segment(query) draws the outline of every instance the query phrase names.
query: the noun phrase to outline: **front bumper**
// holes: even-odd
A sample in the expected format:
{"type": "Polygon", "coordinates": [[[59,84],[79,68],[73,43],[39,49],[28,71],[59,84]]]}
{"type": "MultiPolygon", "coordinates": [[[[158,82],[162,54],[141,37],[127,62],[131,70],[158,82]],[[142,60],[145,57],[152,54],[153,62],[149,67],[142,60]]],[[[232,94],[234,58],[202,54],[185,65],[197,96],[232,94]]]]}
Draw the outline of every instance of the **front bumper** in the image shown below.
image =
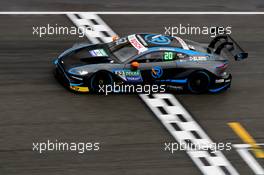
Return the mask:
{"type": "Polygon", "coordinates": [[[70,89],[77,92],[81,92],[85,93],[89,92],[89,88],[88,87],[80,86],[69,86],[70,89]]]}
{"type": "Polygon", "coordinates": [[[71,76],[66,73],[63,67],[58,61],[54,61],[55,66],[56,64],[55,74],[56,78],[61,82],[63,86],[65,86],[71,90],[75,91],[76,92],[86,93],[90,91],[88,86],[85,85],[83,81],[83,79],[79,79],[71,77],[71,76]]]}

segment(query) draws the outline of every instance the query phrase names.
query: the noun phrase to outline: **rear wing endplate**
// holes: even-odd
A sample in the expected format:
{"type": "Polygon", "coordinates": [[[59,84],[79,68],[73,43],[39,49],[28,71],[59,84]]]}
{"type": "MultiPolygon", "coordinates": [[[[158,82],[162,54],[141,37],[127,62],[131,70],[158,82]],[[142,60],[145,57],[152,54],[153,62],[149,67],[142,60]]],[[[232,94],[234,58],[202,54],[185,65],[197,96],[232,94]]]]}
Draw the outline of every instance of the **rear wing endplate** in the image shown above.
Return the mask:
{"type": "Polygon", "coordinates": [[[210,53],[214,52],[213,53],[220,55],[222,50],[225,48],[235,59],[237,61],[239,61],[247,58],[248,57],[248,53],[245,52],[237,43],[230,35],[224,34],[226,35],[219,35],[214,38],[210,43],[208,46],[208,52],[210,53]]]}

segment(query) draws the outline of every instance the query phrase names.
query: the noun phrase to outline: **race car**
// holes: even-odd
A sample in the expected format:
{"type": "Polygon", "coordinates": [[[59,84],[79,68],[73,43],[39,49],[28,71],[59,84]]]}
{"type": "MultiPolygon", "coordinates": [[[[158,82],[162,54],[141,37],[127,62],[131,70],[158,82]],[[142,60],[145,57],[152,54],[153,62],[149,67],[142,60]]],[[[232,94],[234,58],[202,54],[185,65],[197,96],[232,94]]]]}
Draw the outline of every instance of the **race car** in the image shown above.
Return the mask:
{"type": "Polygon", "coordinates": [[[161,84],[166,86],[166,90],[176,90],[185,91],[193,93],[216,93],[230,88],[232,76],[227,70],[229,62],[230,55],[238,61],[247,58],[248,54],[238,45],[230,35],[219,35],[214,38],[208,46],[189,40],[178,37],[169,36],[158,34],[140,33],[114,39],[111,43],[95,44],[79,44],[75,45],[61,54],[53,61],[56,66],[55,74],[58,79],[63,85],[76,92],[98,92],[101,85],[124,84],[132,85],[157,84],[161,84]]]}

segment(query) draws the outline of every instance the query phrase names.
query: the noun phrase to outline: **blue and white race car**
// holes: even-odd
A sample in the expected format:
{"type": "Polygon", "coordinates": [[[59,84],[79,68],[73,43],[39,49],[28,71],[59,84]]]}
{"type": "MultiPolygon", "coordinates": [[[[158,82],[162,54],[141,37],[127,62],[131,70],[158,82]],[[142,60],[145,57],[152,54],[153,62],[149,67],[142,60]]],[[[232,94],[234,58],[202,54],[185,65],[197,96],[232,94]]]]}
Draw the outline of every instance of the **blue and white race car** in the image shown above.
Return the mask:
{"type": "Polygon", "coordinates": [[[230,54],[236,60],[242,60],[248,57],[248,54],[244,52],[238,44],[228,35],[221,35],[214,38],[208,46],[192,41],[178,37],[166,36],[158,34],[133,34],[115,40],[109,43],[99,44],[86,44],[76,45],[62,53],[54,62],[56,66],[56,76],[64,85],[72,90],[79,92],[98,92],[101,85],[121,84],[140,85],[149,84],[160,84],[165,85],[167,90],[177,90],[186,91],[194,93],[204,93],[208,92],[215,93],[229,88],[231,84],[231,74],[226,71],[229,63],[227,56],[223,57],[223,52],[230,54]]]}

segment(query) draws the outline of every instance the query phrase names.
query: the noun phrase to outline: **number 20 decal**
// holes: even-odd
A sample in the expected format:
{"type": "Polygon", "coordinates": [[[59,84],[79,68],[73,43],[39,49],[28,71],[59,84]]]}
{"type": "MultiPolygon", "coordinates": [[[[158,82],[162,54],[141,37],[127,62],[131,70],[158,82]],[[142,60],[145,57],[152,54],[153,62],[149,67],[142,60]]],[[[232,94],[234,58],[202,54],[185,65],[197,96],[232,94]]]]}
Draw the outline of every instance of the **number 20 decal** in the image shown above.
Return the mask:
{"type": "Polygon", "coordinates": [[[173,60],[174,53],[172,52],[164,52],[164,57],[162,58],[166,61],[170,61],[173,60]]]}

